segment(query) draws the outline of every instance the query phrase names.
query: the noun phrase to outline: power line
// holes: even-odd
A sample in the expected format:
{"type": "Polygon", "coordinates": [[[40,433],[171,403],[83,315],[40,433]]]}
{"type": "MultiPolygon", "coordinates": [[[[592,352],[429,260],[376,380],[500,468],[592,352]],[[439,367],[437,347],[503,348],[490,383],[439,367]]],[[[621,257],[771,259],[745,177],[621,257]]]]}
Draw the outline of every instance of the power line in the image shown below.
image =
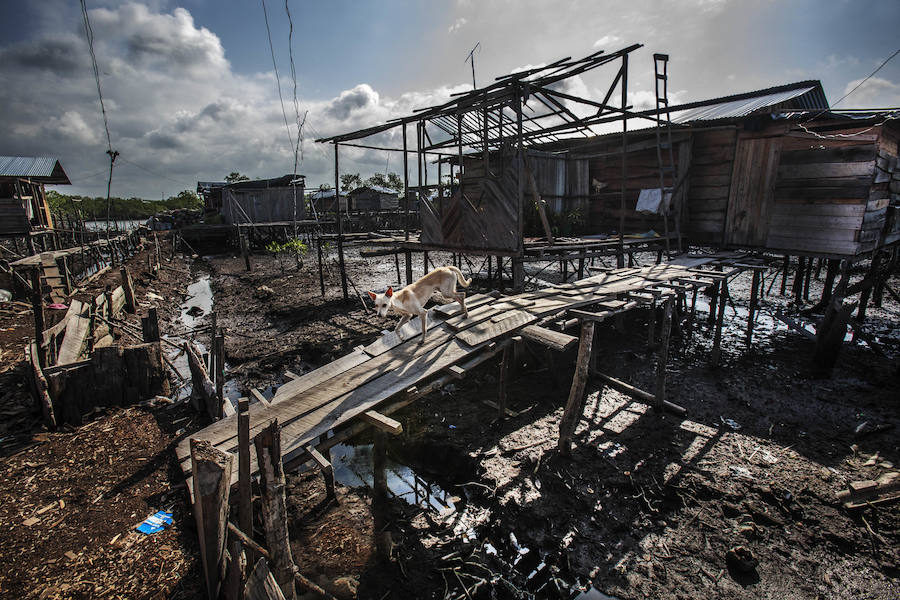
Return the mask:
{"type": "Polygon", "coordinates": [[[112,152],[110,131],[109,131],[107,115],[103,98],[102,93],[99,70],[93,45],[93,32],[91,27],[87,10],[85,0],[80,0],[85,31],[89,49],[100,104],[108,145],[108,152],[112,152]]]}
{"type": "Polygon", "coordinates": [[[286,111],[284,105],[282,91],[274,51],[269,23],[266,10],[265,0],[261,0],[267,32],[268,41],[273,64],[273,68],[275,73],[277,86],[283,117],[289,141],[289,147],[293,148],[292,136],[286,115],[286,111]]]}
{"type": "Polygon", "coordinates": [[[871,73],[867,76],[858,84],[854,88],[848,92],[843,96],[836,102],[832,104],[832,108],[834,107],[853,93],[861,86],[873,76],[891,60],[900,53],[900,48],[887,58],[871,73]]]}

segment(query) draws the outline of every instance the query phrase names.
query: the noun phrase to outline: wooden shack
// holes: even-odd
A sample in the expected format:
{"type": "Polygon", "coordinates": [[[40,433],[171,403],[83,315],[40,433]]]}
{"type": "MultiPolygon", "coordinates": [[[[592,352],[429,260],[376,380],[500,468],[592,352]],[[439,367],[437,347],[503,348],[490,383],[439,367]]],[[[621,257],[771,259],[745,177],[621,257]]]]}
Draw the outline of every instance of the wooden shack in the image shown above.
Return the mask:
{"type": "MultiPolygon", "coordinates": [[[[898,241],[900,234],[890,194],[898,205],[897,151],[900,128],[889,115],[881,112],[830,112],[819,81],[804,81],[788,85],[671,107],[673,174],[669,184],[675,188],[668,226],[692,243],[728,247],[757,248],[783,253],[838,257],[855,256],[898,241]]],[[[567,140],[541,148],[549,158],[534,159],[537,185],[552,214],[575,209],[587,212],[583,232],[608,232],[616,229],[621,212],[622,134],[610,134],[589,139],[567,140]]],[[[662,232],[667,226],[660,214],[637,211],[640,192],[659,188],[660,171],[655,127],[629,132],[627,143],[625,194],[625,233],[662,232]]],[[[663,136],[662,157],[669,151],[663,136]]]]}
{"type": "Polygon", "coordinates": [[[57,159],[49,157],[34,157],[0,156],[0,237],[16,237],[27,236],[32,230],[50,229],[54,226],[45,194],[44,184],[71,184],[70,180],[57,159]]]}
{"type": "Polygon", "coordinates": [[[304,200],[305,180],[301,175],[285,175],[278,178],[237,182],[228,184],[221,187],[222,202],[221,213],[225,221],[230,224],[285,222],[304,219],[306,213],[304,200]]]}
{"type": "MultiPolygon", "coordinates": [[[[317,214],[321,214],[336,211],[335,198],[335,192],[333,188],[330,189],[320,189],[310,195],[309,200],[316,210],[317,214]]],[[[347,201],[347,195],[341,193],[339,200],[340,209],[346,211],[348,206],[347,201]]]]}
{"type": "Polygon", "coordinates": [[[388,188],[375,185],[365,185],[356,188],[347,193],[348,201],[348,210],[353,211],[365,211],[364,212],[390,210],[396,210],[399,205],[399,193],[395,190],[388,188]]]}

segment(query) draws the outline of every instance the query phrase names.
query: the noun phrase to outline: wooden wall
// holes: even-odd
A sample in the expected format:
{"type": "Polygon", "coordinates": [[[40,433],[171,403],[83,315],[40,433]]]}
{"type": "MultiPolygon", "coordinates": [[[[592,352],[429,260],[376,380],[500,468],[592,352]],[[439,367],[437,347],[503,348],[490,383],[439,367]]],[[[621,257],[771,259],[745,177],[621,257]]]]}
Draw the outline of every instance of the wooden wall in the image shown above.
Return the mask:
{"type": "Polygon", "coordinates": [[[692,243],[723,243],[726,217],[734,161],[737,132],[735,128],[693,132],[692,137],[692,148],[686,216],[684,231],[692,243]]]}

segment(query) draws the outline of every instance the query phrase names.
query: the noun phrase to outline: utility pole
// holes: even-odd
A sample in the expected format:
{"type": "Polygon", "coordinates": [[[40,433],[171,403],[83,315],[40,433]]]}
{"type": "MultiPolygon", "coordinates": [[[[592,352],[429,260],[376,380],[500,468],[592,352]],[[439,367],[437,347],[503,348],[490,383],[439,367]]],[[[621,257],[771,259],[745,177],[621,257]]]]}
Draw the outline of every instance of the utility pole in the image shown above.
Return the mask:
{"type": "Polygon", "coordinates": [[[478,42],[473,48],[467,56],[467,58],[463,61],[465,62],[469,61],[471,64],[473,84],[473,89],[477,89],[475,77],[474,54],[480,46],[480,42],[478,42]]]}

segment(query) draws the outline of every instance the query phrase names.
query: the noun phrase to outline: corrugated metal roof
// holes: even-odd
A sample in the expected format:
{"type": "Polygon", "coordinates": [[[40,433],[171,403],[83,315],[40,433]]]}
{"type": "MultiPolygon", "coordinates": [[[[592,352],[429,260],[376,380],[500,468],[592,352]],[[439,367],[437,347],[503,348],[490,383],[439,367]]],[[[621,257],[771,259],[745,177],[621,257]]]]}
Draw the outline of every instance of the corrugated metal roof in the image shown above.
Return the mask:
{"type": "Polygon", "coordinates": [[[62,183],[69,184],[70,181],[56,158],[48,157],[34,157],[0,156],[0,177],[14,177],[31,178],[48,183],[62,183]]]}
{"type": "Polygon", "coordinates": [[[671,121],[681,124],[697,121],[709,121],[744,117],[753,113],[787,103],[787,108],[802,109],[828,109],[828,104],[820,83],[816,81],[805,81],[731,96],[707,100],[671,107],[671,121]]]}
{"type": "Polygon", "coordinates": [[[370,190],[382,194],[397,195],[400,193],[393,189],[381,186],[375,185],[363,185],[349,192],[351,195],[355,192],[361,192],[364,190],[370,190]]]}

